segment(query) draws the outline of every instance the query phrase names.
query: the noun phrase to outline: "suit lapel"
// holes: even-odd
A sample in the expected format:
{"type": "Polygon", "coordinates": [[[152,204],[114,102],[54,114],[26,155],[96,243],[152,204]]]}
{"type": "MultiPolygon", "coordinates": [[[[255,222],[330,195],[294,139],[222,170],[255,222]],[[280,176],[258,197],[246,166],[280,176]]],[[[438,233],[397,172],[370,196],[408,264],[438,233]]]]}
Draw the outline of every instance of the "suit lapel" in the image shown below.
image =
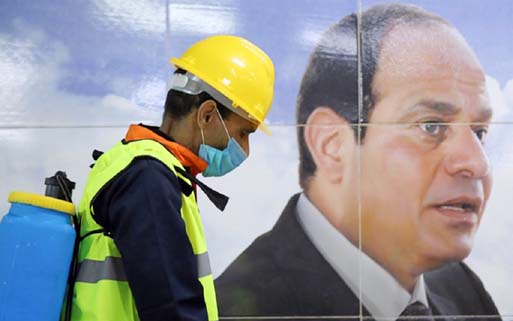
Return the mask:
{"type": "MultiPolygon", "coordinates": [[[[456,305],[450,300],[439,294],[438,294],[430,289],[429,284],[426,283],[426,290],[429,303],[434,315],[459,315],[461,314],[456,305]]],[[[465,320],[464,318],[460,320],[465,320]]],[[[451,318],[446,318],[449,319],[451,318]]]]}
{"type": "Polygon", "coordinates": [[[272,231],[273,235],[279,245],[274,253],[274,260],[282,269],[291,272],[288,277],[291,281],[291,286],[294,290],[291,295],[296,297],[296,302],[303,305],[302,310],[305,315],[330,315],[359,316],[359,300],[345,283],[322,256],[311,242],[298,221],[296,207],[299,194],[295,194],[290,200],[272,231]],[[312,302],[305,306],[304,302],[312,302]]]}
{"type": "MultiPolygon", "coordinates": [[[[302,315],[330,315],[353,316],[358,320],[360,312],[359,299],[318,251],[305,233],[298,219],[296,208],[299,194],[295,194],[289,201],[278,221],[271,232],[275,243],[280,245],[274,253],[274,262],[284,270],[292,272],[287,276],[292,289],[291,295],[296,296],[294,300],[298,305],[302,305],[302,315]],[[312,302],[306,306],[304,302],[312,302]]],[[[457,310],[453,304],[442,296],[429,290],[427,283],[426,289],[430,304],[439,315],[446,314],[458,315],[457,310]]],[[[370,314],[364,306],[362,306],[362,314],[366,321],[373,321],[370,314]]]]}

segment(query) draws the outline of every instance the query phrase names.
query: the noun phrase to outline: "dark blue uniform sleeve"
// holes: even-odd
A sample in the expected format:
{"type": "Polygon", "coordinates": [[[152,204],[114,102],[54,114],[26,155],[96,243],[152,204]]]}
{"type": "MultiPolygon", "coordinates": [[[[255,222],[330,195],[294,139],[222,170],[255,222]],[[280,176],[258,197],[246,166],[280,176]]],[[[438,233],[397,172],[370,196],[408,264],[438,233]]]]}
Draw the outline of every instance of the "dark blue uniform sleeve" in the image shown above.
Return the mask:
{"type": "Polygon", "coordinates": [[[202,286],[197,277],[197,263],[181,215],[181,192],[179,180],[163,163],[151,158],[142,158],[136,160],[107,186],[94,201],[95,219],[111,234],[121,254],[125,270],[141,321],[180,320],[208,320],[202,286]]]}

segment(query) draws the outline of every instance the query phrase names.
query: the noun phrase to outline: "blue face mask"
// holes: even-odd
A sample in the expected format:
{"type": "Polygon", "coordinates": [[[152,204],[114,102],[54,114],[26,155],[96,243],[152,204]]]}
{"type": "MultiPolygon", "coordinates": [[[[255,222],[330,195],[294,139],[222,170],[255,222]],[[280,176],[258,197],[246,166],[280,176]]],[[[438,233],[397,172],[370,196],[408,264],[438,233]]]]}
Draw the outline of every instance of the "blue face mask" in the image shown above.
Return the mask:
{"type": "Polygon", "coordinates": [[[234,138],[230,137],[224,122],[218,110],[216,109],[217,112],[225,129],[228,139],[228,143],[226,148],[222,150],[204,144],[204,138],[203,131],[200,127],[203,142],[200,146],[199,151],[199,156],[209,164],[202,174],[206,177],[213,176],[222,176],[230,172],[242,163],[247,157],[246,153],[244,151],[234,138]]]}

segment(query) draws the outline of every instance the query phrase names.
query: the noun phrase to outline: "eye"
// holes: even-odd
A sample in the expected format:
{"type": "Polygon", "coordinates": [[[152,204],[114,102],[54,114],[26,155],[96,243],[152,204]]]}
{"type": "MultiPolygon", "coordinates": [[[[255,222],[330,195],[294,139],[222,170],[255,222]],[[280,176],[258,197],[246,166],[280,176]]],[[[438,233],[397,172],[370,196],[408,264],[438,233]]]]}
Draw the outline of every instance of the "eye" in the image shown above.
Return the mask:
{"type": "Polygon", "coordinates": [[[441,124],[440,124],[436,121],[429,121],[422,123],[418,124],[419,128],[423,131],[432,136],[440,136],[444,134],[447,129],[447,125],[441,124]]]}
{"type": "Polygon", "coordinates": [[[474,129],[474,133],[481,143],[484,143],[487,135],[488,133],[488,128],[476,128],[478,129],[474,129]]]}

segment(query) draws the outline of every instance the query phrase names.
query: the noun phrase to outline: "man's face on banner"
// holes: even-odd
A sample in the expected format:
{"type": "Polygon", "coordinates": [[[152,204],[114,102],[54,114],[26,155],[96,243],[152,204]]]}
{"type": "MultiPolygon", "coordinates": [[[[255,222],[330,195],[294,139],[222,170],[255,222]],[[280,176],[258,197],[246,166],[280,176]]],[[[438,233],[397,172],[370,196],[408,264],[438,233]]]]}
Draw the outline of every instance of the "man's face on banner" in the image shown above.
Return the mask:
{"type": "Polygon", "coordinates": [[[396,26],[385,37],[373,83],[373,90],[376,100],[361,148],[361,181],[362,245],[364,250],[379,261],[407,261],[421,272],[449,261],[460,260],[468,255],[472,247],[474,235],[479,225],[491,187],[491,178],[488,158],[483,147],[491,114],[491,109],[485,89],[485,77],[479,63],[461,35],[449,27],[438,25],[418,26],[396,26]]]}

